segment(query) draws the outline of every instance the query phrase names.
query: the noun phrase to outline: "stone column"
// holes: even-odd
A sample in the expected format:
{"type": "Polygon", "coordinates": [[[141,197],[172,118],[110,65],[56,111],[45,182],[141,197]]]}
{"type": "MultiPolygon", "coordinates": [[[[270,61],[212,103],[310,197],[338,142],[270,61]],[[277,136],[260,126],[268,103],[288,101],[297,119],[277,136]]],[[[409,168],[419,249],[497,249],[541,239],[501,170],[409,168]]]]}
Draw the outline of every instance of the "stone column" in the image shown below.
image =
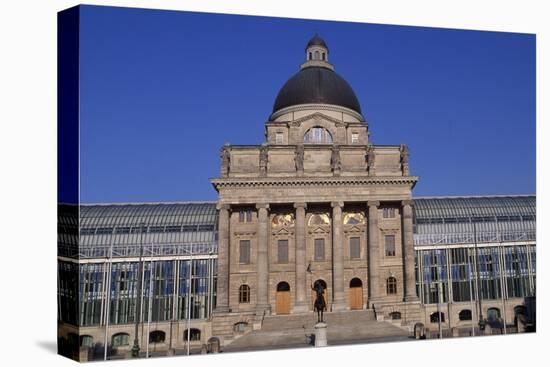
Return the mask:
{"type": "Polygon", "coordinates": [[[404,287],[405,295],[404,300],[407,302],[418,301],[418,298],[416,294],[415,261],[414,255],[413,236],[412,207],[413,203],[412,200],[402,201],[402,226],[403,250],[404,276],[405,282],[404,287]]]}
{"type": "Polygon", "coordinates": [[[229,270],[229,257],[230,235],[229,227],[230,223],[229,215],[230,211],[230,206],[226,204],[218,204],[217,208],[219,211],[218,234],[218,264],[217,287],[217,299],[215,313],[224,313],[229,311],[229,270]]]}
{"type": "Polygon", "coordinates": [[[269,279],[268,258],[268,214],[269,204],[257,204],[256,207],[258,210],[258,227],[257,236],[258,240],[257,259],[257,303],[256,307],[258,312],[270,311],[270,306],[268,300],[268,283],[269,279]]]}
{"type": "Polygon", "coordinates": [[[343,202],[332,202],[331,205],[333,209],[332,222],[332,232],[333,236],[332,241],[333,283],[333,298],[332,311],[345,310],[347,306],[346,303],[344,281],[344,270],[343,241],[343,229],[342,212],[343,202]]]}
{"type": "Polygon", "coordinates": [[[306,246],[305,223],[305,211],[307,204],[305,203],[295,203],[293,208],[296,208],[295,233],[295,282],[296,294],[295,299],[294,312],[304,312],[308,311],[306,299],[306,246]]]}
{"type": "Polygon", "coordinates": [[[368,241],[369,279],[369,307],[372,308],[374,302],[378,301],[380,298],[380,276],[379,278],[380,261],[379,256],[380,256],[378,235],[379,231],[378,222],[378,208],[381,202],[377,201],[370,201],[367,203],[368,207],[368,241]]]}

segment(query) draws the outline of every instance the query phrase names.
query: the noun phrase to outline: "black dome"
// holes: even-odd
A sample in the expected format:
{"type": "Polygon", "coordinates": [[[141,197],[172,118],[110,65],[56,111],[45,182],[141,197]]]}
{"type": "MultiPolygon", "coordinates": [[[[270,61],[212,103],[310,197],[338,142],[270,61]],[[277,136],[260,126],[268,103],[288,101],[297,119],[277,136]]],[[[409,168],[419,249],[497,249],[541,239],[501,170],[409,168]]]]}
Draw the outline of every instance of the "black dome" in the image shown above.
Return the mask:
{"type": "Polygon", "coordinates": [[[315,103],[336,105],[345,107],[361,113],[360,105],[356,96],[350,85],[341,77],[336,73],[328,68],[320,67],[308,67],[301,70],[289,79],[281,89],[278,94],[274,103],[273,112],[289,106],[315,103]]]}

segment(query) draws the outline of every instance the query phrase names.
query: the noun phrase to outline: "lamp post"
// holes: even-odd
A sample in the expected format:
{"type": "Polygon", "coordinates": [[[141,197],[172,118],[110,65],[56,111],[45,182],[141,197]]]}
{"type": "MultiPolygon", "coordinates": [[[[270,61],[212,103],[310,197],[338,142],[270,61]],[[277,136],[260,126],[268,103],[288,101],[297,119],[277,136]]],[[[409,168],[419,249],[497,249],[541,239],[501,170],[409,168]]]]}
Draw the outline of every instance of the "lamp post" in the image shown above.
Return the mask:
{"type": "Polygon", "coordinates": [[[143,255],[143,234],[145,228],[143,222],[141,225],[140,246],[138,268],[137,288],[138,292],[136,295],[136,300],[137,304],[135,316],[135,334],[134,343],[131,351],[132,353],[132,357],[138,358],[140,349],[138,336],[140,319],[142,314],[142,298],[141,296],[143,292],[142,273],[143,275],[143,263],[142,259],[143,255]]]}
{"type": "Polygon", "coordinates": [[[478,324],[480,332],[485,330],[486,321],[483,317],[482,306],[481,293],[481,289],[479,281],[480,276],[479,275],[479,266],[480,268],[478,255],[477,236],[477,229],[476,224],[472,215],[470,215],[472,221],[474,232],[474,253],[476,268],[476,278],[477,294],[479,309],[479,314],[478,312],[479,320],[478,324]]]}

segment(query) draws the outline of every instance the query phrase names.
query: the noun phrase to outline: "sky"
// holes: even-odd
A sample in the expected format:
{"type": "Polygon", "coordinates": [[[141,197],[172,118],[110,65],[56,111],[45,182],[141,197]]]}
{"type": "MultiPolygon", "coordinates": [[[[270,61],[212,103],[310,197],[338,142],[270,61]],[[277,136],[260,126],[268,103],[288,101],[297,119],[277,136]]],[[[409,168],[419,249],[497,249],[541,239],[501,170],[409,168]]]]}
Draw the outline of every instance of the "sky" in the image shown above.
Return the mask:
{"type": "Polygon", "coordinates": [[[219,148],[225,144],[261,144],[264,140],[264,125],[271,113],[277,93],[304,60],[306,43],[316,32],[327,42],[335,70],[350,83],[357,96],[370,131],[370,141],[376,145],[409,145],[411,174],[420,177],[412,196],[510,195],[535,193],[535,48],[535,35],[526,34],[339,22],[107,7],[82,6],[80,23],[80,202],[144,202],[216,200],[217,194],[208,180],[219,175],[219,148]]]}

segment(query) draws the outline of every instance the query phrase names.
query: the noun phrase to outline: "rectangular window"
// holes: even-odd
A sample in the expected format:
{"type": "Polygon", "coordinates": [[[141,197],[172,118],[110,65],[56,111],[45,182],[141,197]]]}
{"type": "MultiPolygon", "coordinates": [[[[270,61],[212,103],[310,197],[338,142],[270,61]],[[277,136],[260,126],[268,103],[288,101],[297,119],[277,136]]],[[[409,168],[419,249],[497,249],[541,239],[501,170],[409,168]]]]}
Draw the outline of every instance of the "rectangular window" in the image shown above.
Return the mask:
{"type": "Polygon", "coordinates": [[[395,218],[395,208],[383,208],[383,218],[395,218]]]}
{"type": "Polygon", "coordinates": [[[276,144],[283,144],[283,133],[281,132],[277,132],[276,135],[276,144]]]}
{"type": "Polygon", "coordinates": [[[386,235],[385,238],[385,255],[388,256],[395,256],[395,235],[386,235]]]}
{"type": "Polygon", "coordinates": [[[358,237],[351,237],[350,240],[350,258],[352,259],[356,259],[360,258],[360,238],[358,237]]]}
{"type": "Polygon", "coordinates": [[[315,239],[314,242],[314,259],[317,261],[321,261],[325,259],[325,246],[324,239],[320,238],[322,239],[315,239]]]}
{"type": "Polygon", "coordinates": [[[278,240],[278,263],[288,263],[288,240],[278,240]]]}
{"type": "Polygon", "coordinates": [[[351,136],[351,143],[353,144],[357,144],[359,142],[359,138],[358,133],[352,133],[351,136]]]}
{"type": "Polygon", "coordinates": [[[240,240],[239,253],[239,263],[244,264],[249,264],[250,262],[250,240],[240,240]]]}
{"type": "Polygon", "coordinates": [[[252,220],[252,211],[250,210],[243,210],[239,211],[239,222],[243,222],[241,223],[247,222],[251,222],[252,220]]]}

